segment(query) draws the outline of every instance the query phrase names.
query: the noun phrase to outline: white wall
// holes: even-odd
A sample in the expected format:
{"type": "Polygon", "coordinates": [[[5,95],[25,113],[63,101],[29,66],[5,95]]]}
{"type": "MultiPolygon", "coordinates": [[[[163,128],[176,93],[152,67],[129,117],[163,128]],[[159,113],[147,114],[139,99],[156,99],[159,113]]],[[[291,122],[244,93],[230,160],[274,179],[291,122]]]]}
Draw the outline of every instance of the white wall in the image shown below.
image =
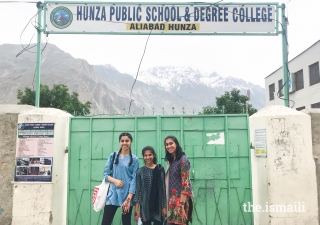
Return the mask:
{"type": "Polygon", "coordinates": [[[318,224],[318,211],[317,188],[315,163],[313,158],[311,132],[311,123],[310,116],[304,113],[282,106],[270,106],[262,109],[250,117],[250,140],[255,147],[254,138],[255,129],[266,129],[267,157],[263,158],[254,155],[254,150],[252,150],[252,177],[253,203],[255,206],[260,205],[265,212],[254,212],[254,225],[284,224],[288,225],[293,224],[310,224],[314,225],[318,224]],[[290,212],[290,210],[284,212],[278,209],[273,212],[267,212],[266,204],[268,208],[290,205],[298,207],[298,201],[301,205],[300,212],[290,212]]]}
{"type": "MultiPolygon", "coordinates": [[[[317,62],[320,64],[320,40],[315,45],[311,47],[292,60],[288,63],[290,72],[293,73],[297,72],[303,68],[304,88],[289,94],[289,99],[295,101],[294,109],[305,106],[306,109],[311,108],[311,104],[320,102],[320,83],[311,86],[309,85],[310,81],[309,76],[309,66],[317,62]]],[[[279,80],[283,79],[283,70],[281,66],[277,71],[265,78],[266,103],[267,106],[274,105],[284,105],[284,101],[277,97],[277,93],[279,89],[278,82],[279,80]],[[275,84],[275,100],[269,101],[269,85],[273,83],[275,84]]],[[[292,106],[293,102],[290,102],[290,106],[292,106]]]]}
{"type": "Polygon", "coordinates": [[[52,182],[14,182],[13,201],[12,225],[62,225],[66,224],[67,196],[68,155],[65,151],[68,145],[69,123],[70,114],[57,109],[47,108],[38,108],[19,115],[18,119],[18,123],[55,123],[54,128],[54,142],[52,176],[52,182]]]}

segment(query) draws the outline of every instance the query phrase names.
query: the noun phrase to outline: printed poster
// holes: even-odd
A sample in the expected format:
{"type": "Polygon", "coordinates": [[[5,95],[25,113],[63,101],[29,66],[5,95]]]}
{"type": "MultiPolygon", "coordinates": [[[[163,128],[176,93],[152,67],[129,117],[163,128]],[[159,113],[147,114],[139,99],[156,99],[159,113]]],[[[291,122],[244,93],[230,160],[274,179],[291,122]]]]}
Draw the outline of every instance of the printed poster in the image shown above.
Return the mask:
{"type": "Polygon", "coordinates": [[[18,123],[18,135],[16,151],[16,160],[15,181],[26,182],[51,182],[52,180],[53,151],[54,147],[54,123],[18,123]]]}
{"type": "Polygon", "coordinates": [[[255,156],[262,157],[267,157],[267,153],[266,138],[266,129],[256,129],[255,131],[254,138],[254,142],[255,156]]]}

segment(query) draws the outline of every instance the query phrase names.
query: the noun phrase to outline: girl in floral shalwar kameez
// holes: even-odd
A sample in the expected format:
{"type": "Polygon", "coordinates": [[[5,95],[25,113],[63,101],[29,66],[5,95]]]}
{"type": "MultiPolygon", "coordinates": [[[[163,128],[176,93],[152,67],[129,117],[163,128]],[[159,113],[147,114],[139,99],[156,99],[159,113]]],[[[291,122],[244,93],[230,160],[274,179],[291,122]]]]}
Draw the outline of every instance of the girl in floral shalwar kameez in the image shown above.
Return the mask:
{"type": "Polygon", "coordinates": [[[192,207],[192,202],[191,198],[192,194],[192,189],[190,179],[190,163],[182,149],[176,137],[174,136],[169,136],[165,138],[164,142],[166,150],[166,161],[169,162],[169,166],[166,172],[166,185],[167,201],[168,205],[167,210],[167,224],[170,225],[172,224],[187,225],[190,220],[191,223],[192,207]]]}

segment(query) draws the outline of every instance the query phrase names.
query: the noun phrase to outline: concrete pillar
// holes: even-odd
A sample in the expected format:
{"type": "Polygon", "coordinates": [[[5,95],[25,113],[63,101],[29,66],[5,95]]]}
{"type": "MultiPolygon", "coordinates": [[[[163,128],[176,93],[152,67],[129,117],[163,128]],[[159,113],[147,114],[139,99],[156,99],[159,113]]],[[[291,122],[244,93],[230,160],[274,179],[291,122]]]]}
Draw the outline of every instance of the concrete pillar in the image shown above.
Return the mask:
{"type": "Polygon", "coordinates": [[[304,113],[282,106],[269,106],[259,111],[250,117],[250,138],[253,146],[257,147],[259,143],[255,141],[255,137],[259,129],[265,129],[266,153],[266,157],[259,157],[255,156],[255,149],[251,149],[253,199],[254,219],[254,225],[293,224],[310,224],[314,225],[318,224],[318,210],[317,189],[315,163],[313,158],[311,132],[311,123],[310,116],[304,113]]]}
{"type": "MultiPolygon", "coordinates": [[[[318,194],[318,209],[320,209],[320,109],[316,109],[312,108],[313,109],[305,109],[301,111],[309,115],[310,115],[311,119],[312,140],[312,143],[313,155],[315,159],[316,165],[317,186],[318,194]]],[[[318,220],[320,217],[320,210],[318,214],[318,220]]]]}
{"type": "Polygon", "coordinates": [[[13,188],[11,182],[13,181],[15,165],[16,140],[17,136],[18,115],[21,113],[35,108],[34,106],[24,105],[16,105],[4,104],[0,106],[0,224],[7,225],[11,224],[12,220],[12,204],[13,188]]]}
{"type": "Polygon", "coordinates": [[[13,200],[12,225],[66,225],[67,197],[67,191],[68,159],[66,151],[68,146],[69,122],[70,114],[60,110],[51,108],[38,108],[19,115],[18,120],[19,123],[54,123],[54,140],[52,174],[52,182],[13,182],[14,189],[13,200]]]}

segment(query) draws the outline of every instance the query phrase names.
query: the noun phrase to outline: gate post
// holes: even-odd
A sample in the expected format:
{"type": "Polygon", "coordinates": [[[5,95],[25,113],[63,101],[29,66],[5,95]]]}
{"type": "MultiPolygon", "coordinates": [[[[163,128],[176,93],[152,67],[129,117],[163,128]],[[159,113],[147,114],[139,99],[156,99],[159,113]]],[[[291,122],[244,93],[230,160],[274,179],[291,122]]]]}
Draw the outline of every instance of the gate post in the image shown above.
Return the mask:
{"type": "MultiPolygon", "coordinates": [[[[68,147],[69,125],[70,114],[58,109],[50,108],[35,108],[19,115],[18,120],[18,124],[27,124],[31,123],[38,124],[54,123],[54,128],[52,142],[45,138],[42,140],[26,140],[34,138],[20,138],[22,149],[19,157],[34,158],[45,159],[46,155],[50,154],[52,159],[49,165],[44,162],[29,163],[24,166],[28,169],[27,176],[33,168],[38,168],[38,173],[41,168],[50,168],[50,174],[43,174],[37,173],[31,175],[41,177],[52,176],[51,182],[44,181],[40,178],[33,181],[29,180],[25,181],[28,176],[23,177],[17,181],[12,182],[13,186],[13,197],[12,220],[12,225],[38,224],[45,225],[65,225],[67,216],[67,185],[68,163],[68,154],[66,154],[66,148],[68,147]],[[23,144],[28,141],[28,144],[23,144]]],[[[17,148],[17,153],[21,150],[17,148]]],[[[18,148],[19,144],[17,140],[18,148]]]]}
{"type": "Polygon", "coordinates": [[[37,33],[37,52],[36,71],[36,83],[35,87],[36,91],[35,100],[35,106],[39,108],[40,102],[40,72],[41,54],[41,41],[42,23],[42,16],[43,4],[40,2],[37,3],[38,12],[38,16],[37,33]]]}
{"type": "Polygon", "coordinates": [[[282,46],[283,64],[283,89],[285,105],[287,107],[289,107],[289,97],[288,78],[288,52],[287,45],[288,47],[287,30],[287,19],[285,16],[285,4],[282,4],[281,8],[282,10],[282,46]]]}
{"type": "Polygon", "coordinates": [[[250,137],[253,147],[251,154],[252,170],[253,207],[250,207],[254,214],[254,224],[264,225],[273,224],[318,224],[318,208],[317,189],[316,170],[312,147],[311,122],[310,116],[304,113],[282,106],[276,105],[264,108],[250,117],[250,137]]]}

